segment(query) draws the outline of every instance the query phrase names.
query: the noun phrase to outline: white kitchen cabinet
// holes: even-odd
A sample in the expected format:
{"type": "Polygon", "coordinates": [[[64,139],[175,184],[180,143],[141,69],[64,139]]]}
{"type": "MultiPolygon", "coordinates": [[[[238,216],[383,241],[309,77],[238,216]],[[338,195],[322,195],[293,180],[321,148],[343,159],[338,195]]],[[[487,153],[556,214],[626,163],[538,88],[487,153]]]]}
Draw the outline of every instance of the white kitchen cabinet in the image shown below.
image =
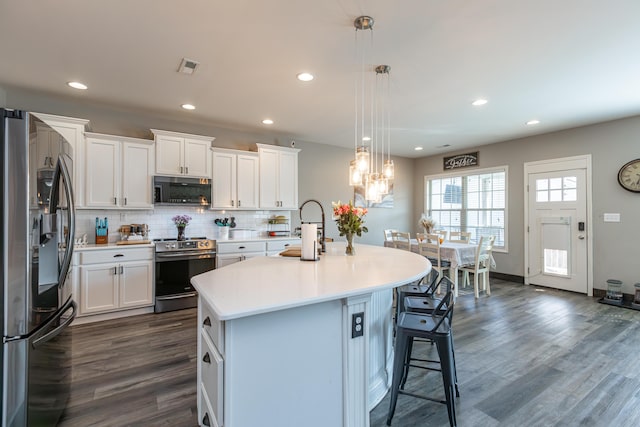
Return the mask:
{"type": "Polygon", "coordinates": [[[220,209],[257,209],[259,205],[259,161],[258,154],[244,151],[213,148],[213,199],[212,207],[220,209]]]}
{"type": "Polygon", "coordinates": [[[136,308],[153,306],[153,273],[154,265],[153,258],[154,254],[153,248],[110,249],[81,252],[77,266],[78,270],[78,289],[80,303],[79,316],[136,308]]]}
{"type": "Polygon", "coordinates": [[[198,371],[199,419],[200,425],[222,426],[224,418],[224,322],[217,320],[208,304],[200,298],[198,306],[198,323],[200,327],[198,335],[198,351],[200,364],[198,371]]]}
{"type": "Polygon", "coordinates": [[[206,136],[193,135],[161,130],[151,129],[155,136],[156,150],[156,175],[183,176],[211,179],[212,175],[211,144],[215,138],[206,136]]]}
{"type": "Polygon", "coordinates": [[[62,140],[60,133],[44,126],[37,126],[36,133],[37,142],[36,165],[38,170],[43,169],[55,169],[56,163],[61,150],[62,140]]]}
{"type": "Polygon", "coordinates": [[[226,242],[217,241],[217,262],[216,267],[219,268],[254,257],[261,256],[265,256],[266,252],[266,242],[262,241],[226,242]]]}
{"type": "Polygon", "coordinates": [[[261,144],[257,144],[258,148],[260,167],[260,207],[264,209],[298,209],[298,155],[299,149],[273,146],[261,144]]]}
{"type": "MultiPolygon", "coordinates": [[[[84,151],[84,134],[85,130],[89,125],[89,121],[84,119],[66,117],[40,113],[34,113],[35,116],[39,118],[53,128],[69,142],[73,151],[72,156],[74,162],[73,167],[72,176],[76,207],[84,207],[84,186],[85,178],[84,151]]],[[[53,157],[53,168],[57,160],[56,151],[56,144],[54,143],[50,151],[37,153],[40,164],[45,164],[45,157],[53,157]]],[[[56,139],[54,135],[49,135],[50,142],[56,139]]]]}
{"type": "Polygon", "coordinates": [[[153,141],[118,136],[90,133],[86,133],[86,173],[85,206],[92,208],[107,208],[148,209],[153,207],[152,192],[152,182],[154,170],[154,152],[153,141]]]}

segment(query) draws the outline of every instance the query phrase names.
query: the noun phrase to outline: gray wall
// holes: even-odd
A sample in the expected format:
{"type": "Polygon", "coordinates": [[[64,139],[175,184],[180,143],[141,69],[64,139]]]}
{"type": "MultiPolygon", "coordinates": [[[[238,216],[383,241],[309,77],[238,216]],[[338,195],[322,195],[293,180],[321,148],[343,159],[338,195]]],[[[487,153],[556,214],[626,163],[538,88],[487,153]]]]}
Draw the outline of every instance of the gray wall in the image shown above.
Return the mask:
{"type": "MultiPolygon", "coordinates": [[[[617,184],[617,174],[620,167],[630,160],[640,158],[640,116],[558,132],[483,146],[463,152],[479,150],[480,168],[504,165],[509,165],[508,225],[509,229],[509,253],[495,253],[498,272],[524,276],[524,163],[534,161],[588,154],[592,155],[593,217],[594,289],[606,289],[607,278],[615,278],[624,281],[624,293],[634,293],[633,284],[640,281],[638,242],[640,238],[640,195],[626,191],[617,184]],[[621,214],[621,223],[603,223],[604,212],[621,214]]],[[[415,184],[413,222],[417,221],[424,208],[424,176],[442,172],[442,155],[416,159],[414,180],[415,184]]]]}
{"type": "MultiPolygon", "coordinates": [[[[262,130],[251,131],[231,129],[205,121],[190,113],[181,111],[168,115],[153,113],[132,112],[106,105],[85,102],[81,96],[65,98],[49,96],[24,89],[6,87],[6,102],[0,96],[0,104],[6,107],[86,119],[90,120],[90,128],[94,132],[133,137],[153,139],[150,128],[212,136],[216,137],[213,146],[256,151],[255,142],[290,147],[292,140],[290,136],[262,130]]],[[[295,147],[301,149],[299,156],[299,204],[308,199],[317,199],[322,205],[325,212],[328,237],[338,238],[337,228],[332,219],[331,202],[340,200],[346,202],[354,198],[353,188],[348,185],[348,166],[354,150],[296,140],[295,147]]],[[[370,209],[364,221],[370,232],[355,240],[364,243],[382,245],[384,228],[409,229],[413,209],[414,175],[412,159],[393,157],[397,176],[394,186],[394,209],[376,208],[370,209]]],[[[304,209],[305,221],[320,221],[320,212],[310,203],[304,209]]],[[[299,225],[298,211],[292,213],[292,229],[299,225]]]]}

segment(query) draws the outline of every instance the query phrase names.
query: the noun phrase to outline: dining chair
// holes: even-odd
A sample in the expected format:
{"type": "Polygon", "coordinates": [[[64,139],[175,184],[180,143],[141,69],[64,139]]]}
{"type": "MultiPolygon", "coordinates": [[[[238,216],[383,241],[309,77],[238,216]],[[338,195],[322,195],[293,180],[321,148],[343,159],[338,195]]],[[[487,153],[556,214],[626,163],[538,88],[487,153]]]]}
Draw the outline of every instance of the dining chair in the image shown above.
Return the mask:
{"type": "Polygon", "coordinates": [[[449,240],[450,242],[459,243],[469,243],[470,241],[471,236],[471,232],[457,231],[451,231],[449,235],[449,240]]]}
{"type": "Polygon", "coordinates": [[[469,273],[474,273],[474,290],[475,298],[479,298],[479,278],[481,274],[482,276],[483,290],[485,290],[486,294],[490,295],[489,271],[491,266],[491,257],[495,236],[482,236],[476,250],[475,261],[473,265],[465,265],[457,267],[464,273],[463,286],[467,286],[469,283],[469,273]]]}
{"type": "Polygon", "coordinates": [[[384,232],[384,240],[387,241],[391,242],[392,240],[392,233],[398,231],[395,229],[385,229],[384,232]]]}
{"type": "Polygon", "coordinates": [[[451,270],[451,262],[441,259],[440,236],[439,234],[427,234],[425,240],[418,243],[419,251],[420,254],[428,258],[431,263],[434,270],[438,271],[440,279],[444,274],[444,270],[451,270]]]}
{"type": "Polygon", "coordinates": [[[401,249],[411,251],[411,240],[409,232],[404,232],[392,231],[392,238],[393,244],[396,249],[401,249]]]}
{"type": "Polygon", "coordinates": [[[434,229],[433,234],[437,234],[442,237],[441,241],[443,242],[447,240],[447,234],[448,234],[447,230],[435,230],[434,229]]]}

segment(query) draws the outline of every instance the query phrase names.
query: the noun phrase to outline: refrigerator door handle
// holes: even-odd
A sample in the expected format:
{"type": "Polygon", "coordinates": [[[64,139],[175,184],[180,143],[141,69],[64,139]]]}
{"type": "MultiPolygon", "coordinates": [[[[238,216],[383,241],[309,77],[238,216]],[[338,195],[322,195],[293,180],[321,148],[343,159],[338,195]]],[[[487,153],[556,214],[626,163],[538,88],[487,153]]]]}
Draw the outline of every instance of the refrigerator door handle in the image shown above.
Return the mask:
{"type": "MultiPolygon", "coordinates": [[[[70,300],[60,312],[61,314],[67,311],[70,306],[73,310],[70,316],[66,319],[57,327],[53,330],[45,335],[37,339],[32,342],[32,346],[34,349],[56,337],[58,335],[74,320],[77,314],[77,305],[74,300],[70,300]]],[[[59,318],[59,316],[54,316],[48,323],[55,320],[59,318]]]]}
{"type": "Polygon", "coordinates": [[[67,230],[68,230],[65,241],[65,245],[66,251],[60,269],[58,283],[60,287],[64,285],[70,265],[73,252],[75,237],[75,205],[73,192],[71,184],[71,175],[66,164],[63,160],[62,154],[60,155],[57,162],[52,186],[49,210],[51,212],[56,212],[58,205],[60,176],[62,179],[66,198],[68,203],[67,230]]]}

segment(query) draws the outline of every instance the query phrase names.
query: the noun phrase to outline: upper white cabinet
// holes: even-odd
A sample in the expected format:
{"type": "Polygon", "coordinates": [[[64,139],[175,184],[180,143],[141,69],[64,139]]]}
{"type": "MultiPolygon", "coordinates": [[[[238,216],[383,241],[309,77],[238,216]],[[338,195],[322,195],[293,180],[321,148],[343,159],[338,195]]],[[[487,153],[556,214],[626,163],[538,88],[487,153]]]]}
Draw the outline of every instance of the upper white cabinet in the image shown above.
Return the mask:
{"type": "Polygon", "coordinates": [[[261,144],[257,144],[260,164],[260,208],[267,209],[298,209],[298,155],[299,149],[295,149],[261,144]]]}
{"type": "MultiPolygon", "coordinates": [[[[89,124],[89,120],[52,115],[41,113],[34,113],[35,116],[39,118],[53,128],[69,142],[73,151],[73,157],[74,161],[72,175],[73,186],[75,193],[75,200],[77,208],[84,206],[84,188],[85,166],[82,160],[84,157],[84,133],[89,124]]],[[[50,149],[39,152],[36,155],[38,159],[38,168],[47,167],[44,163],[53,164],[50,168],[54,168],[59,150],[59,138],[52,134],[48,135],[50,149]],[[51,157],[52,161],[49,163],[47,157],[51,157]]]]}
{"type": "Polygon", "coordinates": [[[125,137],[91,133],[86,133],[86,173],[85,206],[92,208],[107,208],[148,209],[153,207],[152,192],[152,181],[154,170],[154,150],[153,141],[125,137]]]}
{"type": "Polygon", "coordinates": [[[156,147],[156,174],[161,175],[198,177],[211,179],[212,171],[210,150],[212,141],[216,138],[205,136],[193,135],[161,130],[151,129],[155,137],[156,147]]]}
{"type": "Polygon", "coordinates": [[[213,200],[212,207],[222,209],[257,209],[259,205],[259,161],[258,154],[253,152],[214,148],[213,153],[213,200]]]}

